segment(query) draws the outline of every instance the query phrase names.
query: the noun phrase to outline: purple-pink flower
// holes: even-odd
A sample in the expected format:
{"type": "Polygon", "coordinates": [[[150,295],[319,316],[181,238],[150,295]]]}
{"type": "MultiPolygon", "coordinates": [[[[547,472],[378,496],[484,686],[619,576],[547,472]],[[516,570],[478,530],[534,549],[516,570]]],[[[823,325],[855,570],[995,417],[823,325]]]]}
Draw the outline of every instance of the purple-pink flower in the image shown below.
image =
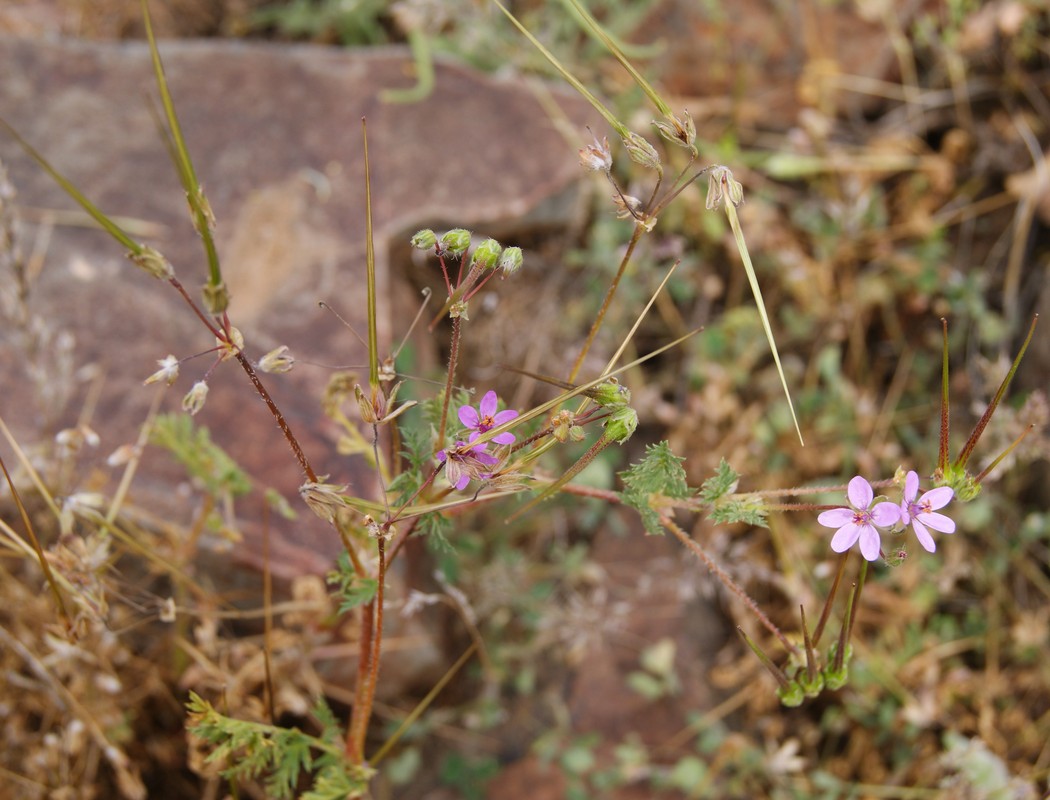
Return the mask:
{"type": "MultiPolygon", "coordinates": [[[[498,398],[495,392],[490,390],[482,398],[477,409],[470,405],[461,406],[458,411],[458,416],[462,424],[471,431],[468,441],[473,442],[482,434],[517,417],[519,412],[512,410],[497,411],[498,405],[498,398]]],[[[490,440],[498,444],[512,444],[516,439],[516,435],[506,431],[495,436],[490,440]]]]}
{"type": "Polygon", "coordinates": [[[954,534],[956,527],[955,522],[948,517],[933,511],[947,505],[955,496],[952,488],[945,486],[932,489],[917,499],[919,488],[919,477],[915,471],[909,471],[906,475],[902,501],[900,507],[900,520],[905,526],[910,523],[920,543],[925,550],[931,553],[935,552],[936,546],[932,536],[927,528],[943,533],[954,534]]]}
{"type": "Polygon", "coordinates": [[[875,561],[879,556],[882,545],[878,528],[889,527],[897,523],[901,516],[901,507],[891,502],[874,502],[874,492],[869,482],[861,476],[856,476],[848,483],[847,496],[851,507],[842,507],[824,511],[817,517],[820,525],[837,529],[831,541],[832,550],[839,553],[845,552],[859,540],[861,554],[869,561],[875,561]]]}
{"type": "Polygon", "coordinates": [[[437,459],[445,464],[446,478],[455,489],[462,491],[469,483],[471,479],[486,479],[491,472],[490,468],[499,464],[500,459],[486,452],[487,443],[482,443],[463,450],[468,442],[456,441],[454,446],[446,450],[442,450],[437,453],[437,459]]]}

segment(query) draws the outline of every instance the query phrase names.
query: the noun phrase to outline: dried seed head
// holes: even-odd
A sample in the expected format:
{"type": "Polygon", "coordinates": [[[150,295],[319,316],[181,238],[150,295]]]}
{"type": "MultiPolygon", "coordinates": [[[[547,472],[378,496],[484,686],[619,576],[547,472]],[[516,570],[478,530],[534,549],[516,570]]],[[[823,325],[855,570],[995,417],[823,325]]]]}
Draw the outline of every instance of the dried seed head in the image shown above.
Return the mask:
{"type": "Polygon", "coordinates": [[[652,122],[662,137],[674,143],[687,148],[696,156],[697,152],[695,145],[696,132],[694,123],[688,111],[684,111],[682,117],[671,114],[666,115],[666,122],[658,121],[652,122]]]}
{"type": "Polygon", "coordinates": [[[742,185],[734,179],[732,173],[727,167],[717,166],[712,169],[706,201],[706,209],[711,210],[718,208],[725,199],[732,203],[734,207],[738,207],[744,202],[742,185]]]}
{"type": "Polygon", "coordinates": [[[168,386],[173,384],[177,378],[179,373],[179,361],[176,356],[170,354],[163,359],[156,361],[160,368],[144,381],[144,386],[164,380],[168,386]]]}
{"type": "Polygon", "coordinates": [[[647,168],[662,172],[662,168],[659,156],[655,148],[644,137],[629,131],[627,136],[623,138],[624,145],[632,160],[647,168]]]}
{"type": "Polygon", "coordinates": [[[209,283],[202,287],[202,295],[203,303],[207,311],[213,315],[219,315],[225,312],[229,305],[231,298],[227,286],[223,281],[217,284],[209,283]]]}
{"type": "Polygon", "coordinates": [[[293,367],[295,363],[295,359],[289,354],[289,349],[287,345],[282,345],[271,351],[262,357],[259,362],[259,369],[265,373],[276,374],[281,374],[289,372],[293,367]]]}
{"type": "Polygon", "coordinates": [[[143,246],[139,252],[128,253],[128,258],[137,266],[143,269],[155,278],[168,280],[174,277],[174,270],[172,265],[160,252],[149,246],[143,246]]]}
{"type": "Polygon", "coordinates": [[[586,146],[578,151],[581,163],[586,169],[608,173],[611,169],[612,159],[607,137],[603,137],[600,143],[594,135],[594,144],[586,146]]]}
{"type": "Polygon", "coordinates": [[[184,397],[182,403],[182,408],[192,416],[197,414],[204,407],[208,392],[208,384],[204,381],[198,381],[184,397]]]}
{"type": "Polygon", "coordinates": [[[318,481],[304,483],[299,490],[300,495],[309,508],[322,519],[333,523],[337,512],[347,506],[343,493],[347,491],[348,486],[325,483],[318,481]]]}
{"type": "Polygon", "coordinates": [[[240,331],[236,327],[230,326],[227,331],[227,338],[216,338],[217,347],[221,352],[220,360],[226,360],[233,357],[243,351],[244,343],[244,338],[240,331]]]}

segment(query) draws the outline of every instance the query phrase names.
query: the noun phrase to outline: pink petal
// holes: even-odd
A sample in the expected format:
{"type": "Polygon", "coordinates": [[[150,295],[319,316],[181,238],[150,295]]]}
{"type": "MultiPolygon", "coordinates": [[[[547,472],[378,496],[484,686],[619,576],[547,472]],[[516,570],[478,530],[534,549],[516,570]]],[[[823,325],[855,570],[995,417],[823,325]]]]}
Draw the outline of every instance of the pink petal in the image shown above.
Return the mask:
{"type": "Polygon", "coordinates": [[[509,409],[496,413],[493,417],[494,424],[498,426],[516,418],[520,415],[516,410],[509,409]]]}
{"type": "Polygon", "coordinates": [[[480,411],[480,416],[485,417],[490,417],[494,415],[498,406],[498,399],[496,393],[490,390],[483,396],[479,405],[480,411]]]}
{"type": "Polygon", "coordinates": [[[909,503],[914,500],[917,496],[919,488],[919,477],[915,471],[909,471],[906,476],[903,494],[904,502],[909,503]]]}
{"type": "Polygon", "coordinates": [[[845,525],[852,523],[855,513],[852,509],[844,508],[836,508],[822,512],[818,517],[818,523],[823,526],[831,528],[839,528],[845,525]]]}
{"type": "Polygon", "coordinates": [[[919,501],[919,503],[932,509],[938,509],[943,507],[949,503],[954,496],[954,492],[951,487],[943,486],[931,490],[925,493],[919,501]]]}
{"type": "Polygon", "coordinates": [[[869,525],[865,525],[860,532],[860,550],[865,559],[869,561],[874,561],[878,559],[881,548],[881,541],[877,530],[869,525]]]}
{"type": "Polygon", "coordinates": [[[871,509],[871,518],[874,525],[881,527],[889,527],[896,524],[901,519],[901,508],[893,502],[879,502],[871,509]]]}
{"type": "Polygon", "coordinates": [[[480,419],[478,412],[473,406],[467,405],[459,407],[458,414],[459,419],[464,426],[471,429],[477,429],[480,419]]]}
{"type": "Polygon", "coordinates": [[[924,512],[917,515],[913,521],[913,525],[921,521],[925,525],[939,532],[946,533],[954,533],[956,529],[956,525],[954,521],[945,515],[933,512],[924,512]]]}
{"type": "Polygon", "coordinates": [[[851,522],[838,529],[831,541],[831,549],[835,552],[841,553],[846,551],[855,544],[861,533],[861,527],[851,522]]]}
{"type": "Polygon", "coordinates": [[[866,509],[871,503],[874,497],[874,492],[869,482],[861,476],[856,476],[848,483],[848,488],[847,495],[852,505],[858,509],[866,509]]]}
{"type": "Polygon", "coordinates": [[[516,436],[508,431],[497,435],[490,440],[499,444],[511,444],[516,441],[516,436]]]}
{"type": "Polygon", "coordinates": [[[935,552],[936,548],[935,542],[930,534],[917,517],[912,522],[912,526],[917,538],[921,545],[926,551],[931,553],[935,552]]]}

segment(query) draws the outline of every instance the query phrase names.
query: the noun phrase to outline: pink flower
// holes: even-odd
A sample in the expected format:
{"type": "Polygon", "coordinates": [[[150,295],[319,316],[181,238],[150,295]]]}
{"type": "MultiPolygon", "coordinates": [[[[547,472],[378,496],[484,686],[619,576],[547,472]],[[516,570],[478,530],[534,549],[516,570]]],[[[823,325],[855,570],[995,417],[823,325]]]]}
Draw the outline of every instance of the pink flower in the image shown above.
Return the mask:
{"type": "Polygon", "coordinates": [[[909,471],[906,475],[902,501],[900,507],[900,520],[905,526],[910,523],[920,543],[926,551],[933,553],[936,549],[935,543],[927,527],[936,531],[950,534],[955,532],[956,526],[953,520],[934,511],[947,505],[955,496],[952,488],[945,486],[932,489],[916,500],[919,488],[919,477],[915,471],[909,471]]]}
{"type": "MultiPolygon", "coordinates": [[[[519,412],[512,410],[497,411],[498,405],[498,398],[495,392],[490,390],[482,398],[477,409],[469,405],[461,406],[458,411],[458,416],[462,424],[471,431],[468,441],[472,442],[482,434],[517,417],[519,412]]],[[[493,437],[491,441],[500,444],[511,444],[516,440],[516,436],[507,430],[493,437]]]]}
{"type": "Polygon", "coordinates": [[[498,465],[500,460],[496,457],[486,452],[487,443],[478,444],[465,450],[461,450],[469,443],[457,441],[453,447],[446,450],[442,450],[437,453],[437,459],[445,464],[446,478],[455,489],[461,491],[466,488],[472,478],[482,480],[487,479],[491,472],[491,467],[498,465]]]}
{"type": "Polygon", "coordinates": [[[875,561],[879,556],[882,545],[878,528],[891,526],[897,523],[901,516],[901,507],[889,502],[874,503],[874,492],[869,482],[861,476],[855,476],[848,484],[847,496],[851,507],[841,507],[822,512],[818,517],[818,523],[827,527],[838,528],[831,541],[832,550],[839,553],[845,552],[859,540],[861,554],[869,561],[875,561]]]}

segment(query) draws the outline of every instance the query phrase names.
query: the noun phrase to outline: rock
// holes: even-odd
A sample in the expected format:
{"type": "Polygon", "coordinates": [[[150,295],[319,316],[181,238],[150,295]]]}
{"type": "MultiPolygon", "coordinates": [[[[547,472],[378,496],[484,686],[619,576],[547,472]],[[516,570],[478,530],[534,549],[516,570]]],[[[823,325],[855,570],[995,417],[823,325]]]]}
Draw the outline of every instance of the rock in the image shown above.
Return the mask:
{"type": "MultiPolygon", "coordinates": [[[[575,152],[523,82],[492,79],[446,61],[438,64],[436,87],[430,98],[413,105],[386,105],[377,98],[380,89],[412,85],[410,55],[402,48],[352,52],[306,46],[283,47],[225,42],[162,42],[160,52],[197,173],[218,220],[216,236],[227,282],[232,290],[231,319],[243,333],[252,359],[283,343],[300,359],[329,365],[364,364],[364,348],[332,315],[317,308],[321,299],[340,311],[363,336],[365,331],[365,219],[361,119],[367,117],[372,172],[381,349],[407,328],[416,308],[389,303],[399,288],[389,269],[390,244],[426,224],[514,232],[527,218],[539,224],[561,225],[559,200],[572,192],[579,171],[575,152]]],[[[71,41],[31,41],[0,37],[0,114],[106,213],[130,218],[169,259],[193,298],[206,277],[206,260],[186,213],[186,202],[150,110],[157,96],[145,44],[93,44],[71,41]]],[[[43,222],[56,222],[31,298],[32,310],[47,325],[75,336],[75,367],[96,362],[106,375],[90,423],[102,438],[101,453],[134,439],[155,393],[141,384],[168,352],[183,357],[211,348],[211,338],[172,288],[135,268],[109,236],[84,226],[74,204],[10,137],[0,132],[0,158],[7,166],[23,210],[22,248],[29,249],[43,222]]],[[[341,546],[331,530],[305,509],[295,495],[303,476],[272,419],[237,365],[223,364],[210,380],[208,403],[196,419],[256,480],[256,487],[277,487],[301,513],[294,523],[272,516],[274,573],[285,576],[326,570],[341,546]]],[[[322,417],[318,400],[332,370],[300,363],[290,375],[262,377],[317,471],[363,492],[373,478],[361,463],[335,454],[335,431],[322,417]]],[[[6,325],[0,367],[4,392],[0,411],[25,441],[75,421],[82,409],[84,386],[57,420],[48,419],[26,376],[25,355],[17,352],[18,334],[6,325]]],[[[151,449],[135,482],[132,501],[184,523],[192,511],[175,489],[181,473],[151,449]]],[[[258,493],[238,502],[246,542],[235,551],[239,560],[258,564],[260,501],[258,493]]],[[[176,411],[182,394],[212,365],[210,355],[187,363],[163,408],[176,411]]],[[[592,117],[581,99],[554,93],[580,134],[592,117]]]]}

